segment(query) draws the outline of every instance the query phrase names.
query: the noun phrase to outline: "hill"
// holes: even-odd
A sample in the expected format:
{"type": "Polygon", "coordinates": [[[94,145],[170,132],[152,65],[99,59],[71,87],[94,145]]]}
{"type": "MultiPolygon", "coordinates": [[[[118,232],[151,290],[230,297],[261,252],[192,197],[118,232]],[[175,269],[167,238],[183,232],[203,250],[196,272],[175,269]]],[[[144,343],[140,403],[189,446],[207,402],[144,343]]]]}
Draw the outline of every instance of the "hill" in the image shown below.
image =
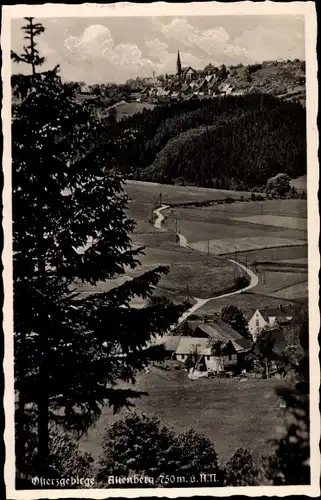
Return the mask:
{"type": "Polygon", "coordinates": [[[177,183],[222,189],[237,189],[246,190],[265,185],[268,179],[280,172],[287,173],[292,179],[306,174],[306,164],[305,109],[298,103],[281,102],[278,98],[263,94],[254,94],[243,96],[228,96],[216,99],[193,100],[157,106],[153,109],[146,109],[114,124],[102,132],[100,139],[114,158],[113,166],[123,171],[128,178],[172,184],[177,183]]]}
{"type": "MultiPolygon", "coordinates": [[[[226,97],[226,111],[216,109],[215,116],[206,121],[214,125],[199,126],[180,133],[180,129],[187,128],[189,122],[202,123],[196,117],[197,113],[194,114],[195,121],[189,116],[181,116],[178,124],[174,118],[171,124],[167,123],[167,129],[170,125],[178,134],[166,142],[166,126],[163,134],[158,130],[151,145],[155,147],[155,143],[165,144],[156,155],[154,162],[141,173],[143,180],[191,183],[198,186],[233,189],[241,189],[264,185],[270,177],[280,172],[286,173],[291,177],[296,177],[305,172],[305,131],[301,129],[304,122],[304,113],[298,105],[280,102],[275,98],[249,96],[245,97],[226,97]],[[291,119],[291,128],[287,125],[291,119]]],[[[210,115],[211,107],[210,103],[208,110],[210,115]]]]}

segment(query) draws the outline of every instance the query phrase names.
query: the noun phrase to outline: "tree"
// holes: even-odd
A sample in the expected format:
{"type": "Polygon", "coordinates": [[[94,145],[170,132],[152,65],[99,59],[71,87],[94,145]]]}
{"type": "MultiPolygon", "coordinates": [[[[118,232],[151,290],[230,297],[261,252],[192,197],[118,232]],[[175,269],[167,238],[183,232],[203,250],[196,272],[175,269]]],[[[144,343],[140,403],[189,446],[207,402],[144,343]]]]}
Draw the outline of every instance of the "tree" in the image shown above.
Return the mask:
{"type": "Polygon", "coordinates": [[[102,453],[99,463],[99,470],[97,479],[104,484],[110,475],[128,476],[132,472],[138,474],[142,474],[157,478],[158,474],[169,472],[172,464],[168,462],[168,456],[169,450],[173,443],[174,434],[162,424],[158,418],[134,412],[135,413],[128,413],[123,419],[116,422],[108,428],[102,442],[102,453]]]}
{"type": "Polygon", "coordinates": [[[250,365],[251,368],[255,367],[261,369],[265,369],[267,376],[270,370],[271,364],[275,362],[279,357],[276,351],[275,352],[276,339],[275,335],[276,329],[268,327],[264,327],[259,333],[256,340],[248,354],[245,355],[245,362],[250,365]]]}
{"type": "MultiPolygon", "coordinates": [[[[108,483],[108,479],[111,475],[129,477],[133,474],[147,476],[153,478],[155,486],[161,485],[161,476],[171,475],[187,477],[197,476],[196,483],[200,473],[208,472],[215,474],[218,469],[217,455],[213,445],[208,438],[190,429],[181,434],[176,434],[161,423],[157,417],[136,413],[129,413],[123,419],[116,422],[106,430],[102,445],[103,452],[100,458],[99,467],[97,478],[105,488],[108,483]]],[[[181,485],[171,482],[168,486],[177,486],[181,485]]]]}
{"type": "Polygon", "coordinates": [[[210,339],[209,341],[209,345],[211,348],[211,352],[213,356],[217,356],[218,357],[224,356],[225,350],[227,346],[226,344],[223,340],[219,339],[210,339]]]}
{"type": "Polygon", "coordinates": [[[286,402],[286,427],[284,435],[279,441],[272,439],[271,444],[275,450],[271,455],[263,457],[262,461],[265,472],[269,480],[276,485],[298,485],[310,483],[310,445],[309,434],[310,430],[309,407],[309,333],[308,312],[303,309],[296,320],[300,328],[300,344],[302,349],[302,353],[298,358],[294,356],[291,368],[294,374],[294,380],[285,387],[277,388],[277,394],[286,402]]]}
{"type": "Polygon", "coordinates": [[[291,188],[290,183],[290,177],[286,174],[280,173],[275,176],[268,179],[267,185],[266,188],[267,192],[276,192],[278,195],[283,196],[288,192],[289,192],[291,188]]]}
{"type": "Polygon", "coordinates": [[[212,484],[211,486],[219,486],[220,477],[218,463],[218,458],[213,444],[204,434],[196,432],[193,428],[189,428],[183,433],[176,435],[173,446],[171,450],[170,456],[174,458],[175,466],[174,470],[177,476],[194,477],[196,478],[195,484],[200,481],[200,474],[204,474],[208,473],[212,474],[216,474],[216,484],[212,484]]]}
{"type": "Polygon", "coordinates": [[[260,481],[262,475],[259,468],[253,460],[251,453],[246,449],[238,448],[233,455],[230,460],[226,463],[223,474],[224,476],[224,486],[252,486],[263,485],[260,481]]]}
{"type": "Polygon", "coordinates": [[[248,327],[248,324],[241,310],[236,306],[231,305],[229,306],[225,306],[221,311],[221,319],[227,323],[237,332],[243,337],[251,342],[253,340],[248,327]]]}
{"type": "Polygon", "coordinates": [[[13,51],[11,51],[11,59],[16,63],[22,62],[30,65],[32,70],[33,77],[36,73],[36,68],[42,65],[45,61],[44,57],[39,56],[39,52],[36,46],[35,38],[44,32],[45,30],[41,23],[34,23],[34,17],[25,17],[25,19],[28,23],[21,28],[26,34],[24,38],[29,42],[29,46],[23,46],[24,51],[25,52],[19,55],[13,51]]]}
{"type": "Polygon", "coordinates": [[[94,285],[125,274],[125,269],[138,267],[143,249],[132,249],[130,234],[134,227],[133,221],[126,216],[127,198],[123,191],[123,177],[110,166],[110,154],[107,148],[96,144],[104,124],[92,115],[90,106],[76,104],[72,88],[64,85],[55,71],[35,80],[15,112],[12,125],[12,159],[14,318],[15,389],[19,399],[16,412],[17,432],[16,448],[17,462],[23,467],[26,442],[25,419],[27,405],[35,415],[37,443],[35,448],[37,459],[32,470],[25,468],[23,474],[49,476],[53,473],[53,458],[50,454],[49,429],[52,421],[79,436],[99,417],[103,406],[108,403],[116,412],[124,406],[131,406],[133,399],[143,394],[134,390],[117,388],[118,380],[135,382],[135,374],[158,355],[157,349],[150,345],[151,335],[164,333],[178,318],[182,310],[180,306],[165,308],[160,305],[150,305],[142,309],[131,307],[130,302],[133,297],[149,298],[162,275],[168,273],[168,268],[161,266],[108,291],[83,297],[77,293],[77,280],[94,285]]]}

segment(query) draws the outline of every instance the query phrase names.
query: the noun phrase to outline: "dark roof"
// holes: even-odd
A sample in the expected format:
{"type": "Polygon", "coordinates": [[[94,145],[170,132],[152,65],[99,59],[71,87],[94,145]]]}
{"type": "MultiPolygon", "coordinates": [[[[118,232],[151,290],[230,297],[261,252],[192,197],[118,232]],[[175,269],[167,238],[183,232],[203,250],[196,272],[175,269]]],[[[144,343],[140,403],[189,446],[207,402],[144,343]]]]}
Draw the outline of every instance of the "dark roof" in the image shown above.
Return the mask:
{"type": "Polygon", "coordinates": [[[245,339],[228,324],[218,318],[213,320],[205,322],[203,321],[193,321],[187,322],[197,337],[199,332],[209,338],[219,339],[225,342],[230,341],[236,351],[240,351],[248,349],[251,347],[251,343],[245,339]]]}
{"type": "Polygon", "coordinates": [[[279,308],[276,307],[274,308],[258,309],[265,320],[268,320],[269,317],[283,318],[285,319],[287,318],[287,314],[279,308]]]}

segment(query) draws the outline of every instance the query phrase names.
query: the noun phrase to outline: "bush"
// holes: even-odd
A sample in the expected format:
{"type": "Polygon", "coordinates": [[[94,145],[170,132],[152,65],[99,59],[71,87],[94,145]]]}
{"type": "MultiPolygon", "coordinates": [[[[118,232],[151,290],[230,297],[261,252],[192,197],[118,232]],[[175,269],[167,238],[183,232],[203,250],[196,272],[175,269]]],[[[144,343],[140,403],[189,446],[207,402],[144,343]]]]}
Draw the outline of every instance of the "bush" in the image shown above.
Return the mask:
{"type": "Polygon", "coordinates": [[[224,486],[253,486],[257,485],[262,484],[260,481],[261,477],[261,473],[259,467],[254,463],[251,453],[246,449],[240,448],[235,451],[235,453],[227,463],[224,469],[224,483],[223,481],[224,486]]]}
{"type": "Polygon", "coordinates": [[[283,196],[291,190],[290,182],[290,178],[287,174],[281,173],[280,173],[273,177],[272,177],[268,180],[266,188],[267,192],[276,192],[278,195],[283,196]]]}

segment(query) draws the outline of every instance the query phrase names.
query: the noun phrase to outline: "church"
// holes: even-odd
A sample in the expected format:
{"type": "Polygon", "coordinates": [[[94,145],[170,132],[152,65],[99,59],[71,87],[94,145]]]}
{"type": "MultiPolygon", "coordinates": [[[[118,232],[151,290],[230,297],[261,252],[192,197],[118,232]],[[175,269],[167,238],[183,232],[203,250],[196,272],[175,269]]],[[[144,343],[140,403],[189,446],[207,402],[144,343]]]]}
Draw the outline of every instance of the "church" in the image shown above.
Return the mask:
{"type": "Polygon", "coordinates": [[[177,62],[177,75],[179,82],[183,83],[185,82],[189,82],[198,78],[198,74],[196,70],[195,70],[190,66],[186,68],[183,68],[181,63],[180,54],[179,50],[178,49],[177,62]]]}

